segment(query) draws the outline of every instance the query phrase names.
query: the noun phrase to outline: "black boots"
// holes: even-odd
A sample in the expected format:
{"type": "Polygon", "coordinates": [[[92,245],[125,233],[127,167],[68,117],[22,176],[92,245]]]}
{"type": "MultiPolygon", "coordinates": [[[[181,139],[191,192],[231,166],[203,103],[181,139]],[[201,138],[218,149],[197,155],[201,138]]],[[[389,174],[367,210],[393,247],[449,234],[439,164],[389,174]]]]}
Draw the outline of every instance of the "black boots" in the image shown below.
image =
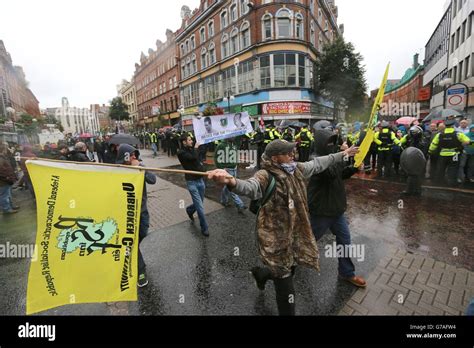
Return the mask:
{"type": "Polygon", "coordinates": [[[255,280],[257,286],[259,290],[264,291],[265,289],[265,285],[268,280],[272,279],[272,275],[269,269],[260,267],[256,267],[251,270],[251,274],[252,274],[255,280]]]}

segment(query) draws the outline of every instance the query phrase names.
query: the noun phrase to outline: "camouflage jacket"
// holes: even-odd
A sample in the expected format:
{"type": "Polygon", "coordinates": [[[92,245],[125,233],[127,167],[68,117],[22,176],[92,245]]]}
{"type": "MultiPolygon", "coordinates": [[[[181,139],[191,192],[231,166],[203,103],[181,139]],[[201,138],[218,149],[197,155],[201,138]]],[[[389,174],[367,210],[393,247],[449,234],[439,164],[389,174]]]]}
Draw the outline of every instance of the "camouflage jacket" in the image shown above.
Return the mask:
{"type": "Polygon", "coordinates": [[[238,194],[247,196],[253,199],[261,199],[269,183],[268,171],[274,176],[277,182],[276,190],[268,203],[262,208],[257,220],[258,242],[260,255],[264,264],[269,267],[275,277],[281,278],[290,274],[293,266],[303,265],[319,271],[319,253],[317,245],[310,223],[307,195],[306,180],[312,176],[323,172],[335,163],[342,162],[344,155],[339,154],[316,158],[312,161],[305,163],[299,163],[296,172],[292,175],[288,174],[264,155],[262,159],[262,170],[256,173],[254,177],[247,180],[237,180],[237,185],[232,191],[238,194]]]}

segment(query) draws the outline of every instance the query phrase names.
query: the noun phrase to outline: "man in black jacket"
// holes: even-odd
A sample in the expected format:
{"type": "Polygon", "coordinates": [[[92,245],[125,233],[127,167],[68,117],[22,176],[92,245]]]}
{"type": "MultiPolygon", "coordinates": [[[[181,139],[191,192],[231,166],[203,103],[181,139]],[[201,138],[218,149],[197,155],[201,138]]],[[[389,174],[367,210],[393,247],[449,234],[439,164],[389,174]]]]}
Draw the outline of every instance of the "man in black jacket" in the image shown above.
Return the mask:
{"type": "MultiPolygon", "coordinates": [[[[194,214],[197,212],[200,222],[201,232],[205,237],[209,237],[208,225],[206,221],[204,209],[205,188],[206,188],[203,176],[186,174],[185,177],[187,183],[187,187],[191,195],[193,202],[194,203],[185,209],[191,221],[194,222],[194,214]]],[[[180,141],[184,148],[178,152],[178,159],[185,170],[200,172],[205,172],[204,167],[199,158],[199,154],[193,146],[194,142],[192,138],[186,133],[181,136],[180,141]]]]}
{"type": "Polygon", "coordinates": [[[69,157],[70,161],[77,162],[91,162],[86,153],[87,153],[87,145],[81,142],[79,142],[75,144],[74,151],[71,152],[69,157]]]}
{"type": "MultiPolygon", "coordinates": [[[[139,232],[139,244],[143,241],[147,235],[150,223],[150,217],[147,205],[147,184],[154,185],[157,181],[156,175],[150,172],[145,171],[145,179],[142,196],[139,232]]],[[[140,154],[137,149],[127,144],[122,144],[118,149],[116,164],[136,166],[144,166],[143,162],[140,159],[140,154]]],[[[138,287],[142,288],[149,284],[146,275],[146,265],[139,247],[138,252],[138,287]]]]}
{"type": "MultiPolygon", "coordinates": [[[[358,169],[348,165],[348,162],[335,164],[321,174],[315,175],[311,178],[308,188],[308,201],[312,228],[317,242],[330,230],[336,237],[336,242],[337,248],[344,251],[343,257],[338,257],[339,267],[339,276],[343,279],[358,287],[366,288],[366,281],[362,278],[355,275],[355,267],[348,253],[351,245],[351,236],[347,221],[344,214],[347,208],[347,200],[345,188],[343,180],[348,179],[357,173],[358,169]]],[[[337,134],[328,129],[317,131],[315,137],[315,145],[317,156],[326,156],[332,153],[339,151],[339,145],[337,141],[337,134]]]]}

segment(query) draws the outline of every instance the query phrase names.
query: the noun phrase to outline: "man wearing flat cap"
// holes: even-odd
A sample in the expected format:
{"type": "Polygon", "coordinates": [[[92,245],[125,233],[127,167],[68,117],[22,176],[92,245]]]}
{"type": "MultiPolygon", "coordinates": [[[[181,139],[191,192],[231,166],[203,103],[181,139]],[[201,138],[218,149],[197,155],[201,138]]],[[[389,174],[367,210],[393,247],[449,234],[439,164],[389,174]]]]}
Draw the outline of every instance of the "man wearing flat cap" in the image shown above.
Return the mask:
{"type": "Polygon", "coordinates": [[[279,315],[295,315],[295,294],[293,282],[294,270],[297,265],[303,265],[319,271],[319,254],[316,241],[312,231],[308,211],[307,190],[305,180],[324,171],[334,164],[342,162],[358,153],[358,148],[352,147],[344,152],[316,158],[312,161],[304,163],[295,163],[295,152],[296,144],[281,140],[275,140],[267,146],[265,152],[262,157],[261,170],[256,173],[254,177],[247,180],[241,180],[229,177],[227,171],[217,170],[208,172],[209,179],[224,185],[237,194],[246,196],[254,200],[259,200],[267,193],[267,189],[274,178],[276,182],[276,187],[269,200],[262,206],[258,215],[257,224],[259,253],[266,268],[257,267],[253,269],[252,273],[260,290],[264,290],[267,280],[274,280],[279,315]]]}

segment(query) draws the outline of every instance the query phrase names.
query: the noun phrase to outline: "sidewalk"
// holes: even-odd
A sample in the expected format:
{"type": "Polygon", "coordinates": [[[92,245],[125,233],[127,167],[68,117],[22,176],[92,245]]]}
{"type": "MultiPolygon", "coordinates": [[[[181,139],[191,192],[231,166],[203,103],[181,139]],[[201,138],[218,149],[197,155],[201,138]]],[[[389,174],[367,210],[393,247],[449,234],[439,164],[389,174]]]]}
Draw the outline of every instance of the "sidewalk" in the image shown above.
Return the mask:
{"type": "Polygon", "coordinates": [[[474,295],[474,273],[462,268],[458,268],[435,260],[429,257],[409,253],[401,249],[393,250],[389,255],[383,258],[367,280],[368,288],[357,290],[338,315],[453,315],[458,316],[464,314],[467,307],[474,295]]]}

